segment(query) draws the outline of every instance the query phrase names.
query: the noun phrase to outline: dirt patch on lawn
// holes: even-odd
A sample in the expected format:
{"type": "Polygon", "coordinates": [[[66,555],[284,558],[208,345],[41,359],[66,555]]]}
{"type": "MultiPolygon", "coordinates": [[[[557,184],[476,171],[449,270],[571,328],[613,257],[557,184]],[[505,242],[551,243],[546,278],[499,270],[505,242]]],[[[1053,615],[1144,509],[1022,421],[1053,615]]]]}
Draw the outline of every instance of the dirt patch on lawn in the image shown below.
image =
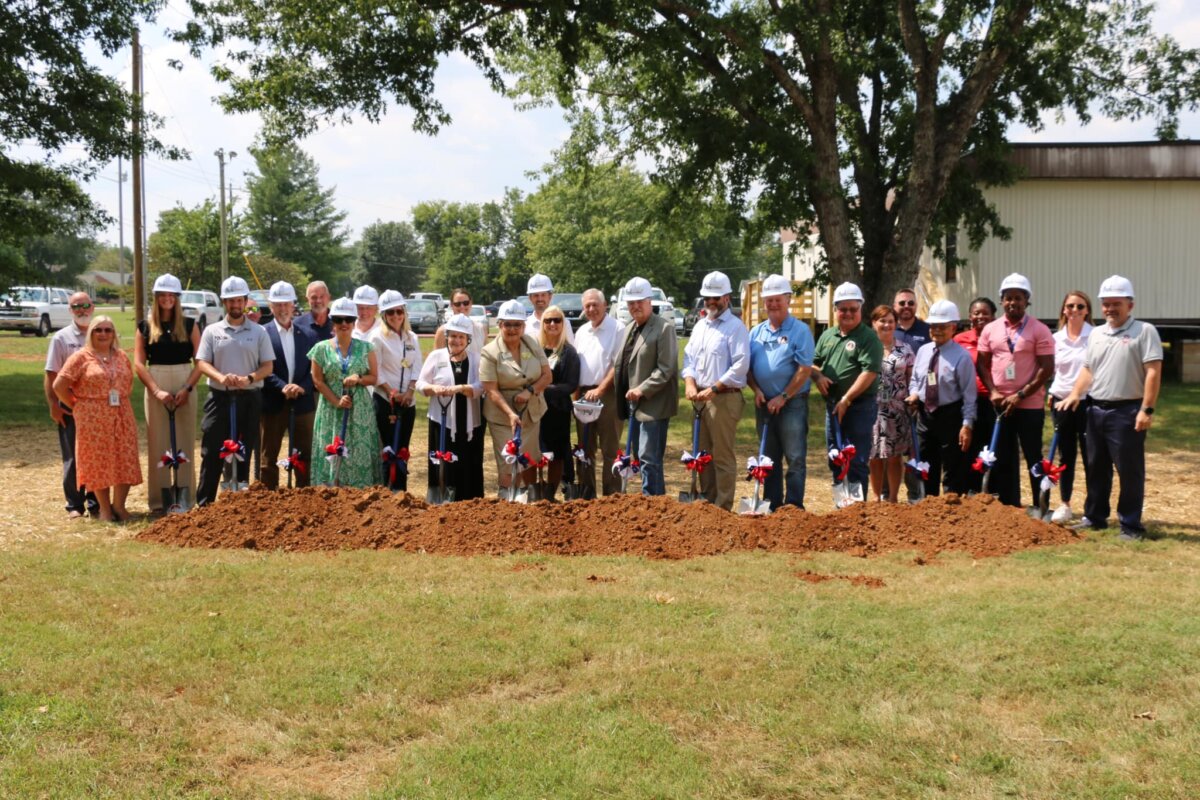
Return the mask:
{"type": "Polygon", "coordinates": [[[274,492],[257,485],[249,491],[225,496],[215,505],[159,520],[136,537],[144,541],[191,547],[300,551],[355,549],[399,549],[449,555],[540,553],[563,555],[635,555],[659,559],[681,559],[738,551],[761,550],[780,552],[833,551],[864,557],[912,549],[929,557],[945,550],[965,551],[977,556],[999,556],[1034,547],[1079,541],[1077,533],[1037,521],[988,497],[961,498],[955,495],[928,499],[917,505],[861,504],[823,516],[787,508],[762,518],[741,517],[705,504],[682,504],[668,497],[617,496],[588,501],[523,505],[494,499],[473,500],[433,507],[418,498],[377,489],[334,489],[323,487],[274,492]]]}
{"type": "Polygon", "coordinates": [[[883,580],[877,577],[862,575],[830,575],[817,573],[809,571],[798,571],[794,575],[803,581],[816,584],[836,580],[844,580],[855,586],[864,586],[870,588],[882,588],[887,585],[883,580]]]}

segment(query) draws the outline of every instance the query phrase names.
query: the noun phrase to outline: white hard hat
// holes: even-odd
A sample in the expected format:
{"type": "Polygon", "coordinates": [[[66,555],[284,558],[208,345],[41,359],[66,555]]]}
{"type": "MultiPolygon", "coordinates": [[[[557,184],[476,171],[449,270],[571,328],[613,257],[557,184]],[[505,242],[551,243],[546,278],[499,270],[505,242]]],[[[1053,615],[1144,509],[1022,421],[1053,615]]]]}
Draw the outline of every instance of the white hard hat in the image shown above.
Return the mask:
{"type": "Polygon", "coordinates": [[[724,273],[718,271],[714,271],[707,274],[703,279],[700,290],[700,295],[704,297],[720,297],[733,293],[729,279],[724,273]]]}
{"type": "Polygon", "coordinates": [[[624,296],[623,298],[626,302],[643,300],[652,298],[653,293],[653,289],[650,283],[647,279],[640,277],[634,277],[627,282],[624,288],[624,296]]]}
{"type": "Polygon", "coordinates": [[[1128,279],[1118,275],[1113,275],[1103,281],[1097,296],[1100,299],[1126,297],[1133,300],[1135,296],[1132,283],[1128,279]]]}
{"type": "Polygon", "coordinates": [[[956,323],[961,319],[957,305],[953,302],[948,300],[941,300],[936,302],[930,307],[926,322],[929,324],[935,324],[956,323]]]}
{"type": "Polygon", "coordinates": [[[378,297],[378,303],[380,312],[384,312],[396,308],[405,307],[407,303],[403,294],[396,290],[386,290],[378,297]]]}
{"type": "Polygon", "coordinates": [[[1018,273],[1012,273],[1003,279],[1000,286],[1000,293],[1002,297],[1005,291],[1011,289],[1019,289],[1024,291],[1029,299],[1032,299],[1032,285],[1028,278],[1018,273]]]}
{"type": "Polygon", "coordinates": [[[350,317],[356,319],[358,318],[358,312],[357,305],[353,300],[342,297],[336,299],[331,305],[329,311],[329,317],[350,317]]]}
{"type": "Polygon", "coordinates": [[[466,335],[469,337],[475,335],[475,329],[472,321],[466,314],[454,314],[446,324],[444,329],[446,334],[454,332],[466,335]]]}
{"type": "Polygon", "coordinates": [[[530,277],[527,283],[527,290],[526,294],[531,295],[535,293],[548,292],[553,292],[554,290],[551,280],[548,276],[539,273],[530,277]]]}
{"type": "Polygon", "coordinates": [[[241,297],[247,297],[249,294],[249,288],[245,280],[237,276],[233,276],[226,279],[221,285],[220,298],[227,299],[241,297]]]}
{"type": "Polygon", "coordinates": [[[379,302],[379,296],[376,290],[372,287],[368,285],[364,285],[355,289],[353,296],[353,302],[357,304],[378,306],[379,302]]]}
{"type": "Polygon", "coordinates": [[[155,293],[161,292],[165,293],[182,294],[183,289],[181,283],[178,278],[168,273],[160,276],[155,280],[152,291],[155,293]]]}
{"type": "Polygon", "coordinates": [[[528,315],[524,306],[519,300],[509,300],[502,304],[499,309],[497,315],[497,320],[508,321],[517,321],[526,322],[528,315]]]}
{"type": "Polygon", "coordinates": [[[845,301],[856,301],[860,303],[864,302],[864,297],[861,290],[857,285],[850,282],[845,282],[836,287],[833,297],[834,304],[845,301]]]}
{"type": "Polygon", "coordinates": [[[764,281],[761,290],[761,297],[767,297],[785,295],[790,295],[793,293],[791,282],[782,275],[770,275],[764,281]]]}
{"type": "Polygon", "coordinates": [[[279,281],[271,285],[268,296],[268,302],[272,303],[291,302],[296,302],[297,298],[294,287],[289,283],[285,281],[279,281]]]}

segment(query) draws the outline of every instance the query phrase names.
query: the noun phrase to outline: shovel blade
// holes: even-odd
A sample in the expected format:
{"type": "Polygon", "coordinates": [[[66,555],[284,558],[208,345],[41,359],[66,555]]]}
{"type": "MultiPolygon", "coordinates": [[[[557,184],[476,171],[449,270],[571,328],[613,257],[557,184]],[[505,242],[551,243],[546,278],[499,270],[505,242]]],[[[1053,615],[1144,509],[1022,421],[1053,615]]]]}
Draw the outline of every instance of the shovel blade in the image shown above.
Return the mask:
{"type": "Polygon", "coordinates": [[[428,487],[426,494],[426,503],[433,505],[440,505],[449,502],[449,499],[444,491],[439,487],[428,487]]]}
{"type": "Polygon", "coordinates": [[[862,485],[857,483],[852,483],[847,480],[838,484],[834,484],[832,489],[834,504],[836,508],[845,508],[856,503],[863,503],[863,492],[862,485]]]}
{"type": "Polygon", "coordinates": [[[764,516],[770,514],[772,510],[770,506],[770,502],[766,500],[758,500],[754,498],[743,498],[739,503],[737,513],[741,515],[756,516],[764,516]]]}
{"type": "Polygon", "coordinates": [[[169,487],[161,489],[161,494],[162,506],[167,514],[178,514],[185,513],[191,508],[190,495],[189,489],[182,487],[169,487]]]}
{"type": "MultiPolygon", "coordinates": [[[[684,503],[706,502],[706,498],[700,493],[688,492],[680,492],[678,496],[679,502],[684,503]]],[[[742,503],[750,502],[743,499],[742,503]]]]}
{"type": "Polygon", "coordinates": [[[909,503],[914,504],[926,498],[924,482],[917,473],[906,471],[904,478],[909,503]]]}

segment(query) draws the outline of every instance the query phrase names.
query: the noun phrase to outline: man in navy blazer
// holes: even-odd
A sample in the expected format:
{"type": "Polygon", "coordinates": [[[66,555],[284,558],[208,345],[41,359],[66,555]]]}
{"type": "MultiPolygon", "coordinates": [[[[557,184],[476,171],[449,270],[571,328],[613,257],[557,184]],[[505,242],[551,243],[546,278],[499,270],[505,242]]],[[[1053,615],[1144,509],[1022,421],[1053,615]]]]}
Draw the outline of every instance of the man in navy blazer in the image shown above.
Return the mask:
{"type": "Polygon", "coordinates": [[[261,479],[271,490],[279,487],[279,455],[284,433],[289,435],[289,450],[283,457],[293,475],[293,484],[300,487],[308,486],[312,455],[312,438],[315,413],[315,394],[308,352],[318,341],[313,331],[294,323],[296,295],[294,288],[288,282],[280,281],[271,286],[268,299],[275,319],[265,327],[275,354],[274,371],[265,378],[262,399],[261,429],[262,455],[261,479]]]}

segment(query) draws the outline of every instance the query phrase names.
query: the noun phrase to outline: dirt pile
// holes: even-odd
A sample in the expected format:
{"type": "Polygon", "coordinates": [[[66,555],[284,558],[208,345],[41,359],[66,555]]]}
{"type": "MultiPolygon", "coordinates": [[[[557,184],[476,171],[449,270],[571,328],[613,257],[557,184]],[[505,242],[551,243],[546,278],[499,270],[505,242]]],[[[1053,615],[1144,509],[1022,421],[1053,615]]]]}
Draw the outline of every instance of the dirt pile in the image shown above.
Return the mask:
{"type": "Polygon", "coordinates": [[[433,507],[414,497],[378,489],[361,490],[318,487],[272,492],[258,484],[249,491],[225,496],[214,505],[161,519],[138,535],[139,540],[190,547],[301,551],[375,548],[457,555],[529,553],[614,555],[629,554],[653,558],[677,559],[756,549],[780,552],[837,551],[863,557],[911,549],[927,557],[945,550],[965,551],[977,556],[997,556],[1037,546],[1062,544],[1080,540],[1072,531],[1029,519],[1024,513],[984,497],[961,498],[953,495],[928,499],[918,505],[861,504],[827,515],[814,515],[788,507],[763,518],[742,517],[702,504],[682,504],[668,497],[615,496],[589,501],[521,505],[490,498],[433,507]]]}

